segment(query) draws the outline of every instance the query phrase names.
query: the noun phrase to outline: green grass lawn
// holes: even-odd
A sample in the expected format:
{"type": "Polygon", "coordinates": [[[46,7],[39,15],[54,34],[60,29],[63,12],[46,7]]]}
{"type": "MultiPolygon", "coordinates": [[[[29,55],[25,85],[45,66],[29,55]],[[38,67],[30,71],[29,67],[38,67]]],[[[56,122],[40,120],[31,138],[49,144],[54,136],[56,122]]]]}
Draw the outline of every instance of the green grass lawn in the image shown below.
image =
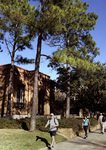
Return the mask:
{"type": "MultiPolygon", "coordinates": [[[[37,130],[36,132],[32,132],[26,131],[22,129],[0,129],[0,150],[35,150],[39,149],[43,147],[46,147],[46,144],[50,144],[51,140],[49,133],[45,132],[42,132],[37,130]]],[[[60,136],[56,135],[56,142],[64,141],[66,139],[60,136]]]]}
{"type": "MultiPolygon", "coordinates": [[[[46,144],[51,144],[51,138],[48,132],[46,131],[49,131],[49,127],[45,129],[44,127],[47,121],[47,118],[41,118],[37,120],[37,124],[36,125],[37,129],[36,132],[29,132],[30,119],[26,118],[26,119],[15,120],[7,118],[0,118],[0,150],[36,150],[46,146],[46,144]]],[[[70,118],[71,119],[61,118],[63,119],[59,120],[59,128],[72,128],[75,133],[81,131],[82,129],[81,127],[82,119],[78,119],[70,118]]],[[[90,122],[91,126],[95,126],[97,124],[97,120],[93,118],[89,120],[91,121],[90,122]]],[[[66,138],[56,135],[56,142],[64,141],[65,139],[66,138]]]]}

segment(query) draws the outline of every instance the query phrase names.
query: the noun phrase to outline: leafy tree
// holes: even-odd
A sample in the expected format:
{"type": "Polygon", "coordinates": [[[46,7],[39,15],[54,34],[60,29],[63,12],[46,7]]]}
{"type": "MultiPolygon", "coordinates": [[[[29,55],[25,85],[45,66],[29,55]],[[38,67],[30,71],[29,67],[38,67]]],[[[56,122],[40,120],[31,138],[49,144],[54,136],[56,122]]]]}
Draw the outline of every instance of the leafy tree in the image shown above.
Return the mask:
{"type": "MultiPolygon", "coordinates": [[[[77,105],[78,106],[77,104],[76,106],[77,100],[75,102],[75,100],[77,97],[80,89],[81,83],[81,69],[78,69],[73,67],[70,72],[70,113],[74,113],[74,112],[76,113],[77,111],[75,110],[79,110],[78,109],[77,105]]],[[[65,93],[66,93],[67,89],[67,78],[66,73],[67,75],[67,70],[64,66],[62,67],[61,67],[57,69],[57,73],[59,76],[58,75],[57,80],[56,84],[57,83],[56,85],[57,89],[61,89],[59,90],[65,93]]]]}
{"type": "Polygon", "coordinates": [[[35,6],[30,7],[32,6],[28,3],[28,0],[0,0],[0,28],[2,36],[4,40],[4,44],[6,45],[8,52],[11,58],[11,65],[9,82],[8,95],[7,115],[7,116],[11,117],[11,103],[13,92],[13,84],[14,66],[15,56],[17,51],[21,51],[25,50],[26,47],[30,49],[32,49],[30,41],[31,39],[31,35],[30,35],[28,30],[27,25],[31,19],[31,15],[35,12],[35,6]]]}
{"type": "Polygon", "coordinates": [[[4,35],[3,34],[1,31],[2,24],[2,20],[0,18],[0,52],[3,52],[1,45],[3,42],[4,35]]]}
{"type": "MultiPolygon", "coordinates": [[[[70,93],[71,95],[78,92],[79,89],[81,85],[80,79],[81,81],[81,71],[80,73],[81,69],[73,68],[72,70],[71,68],[70,75],[70,90],[71,88],[70,93]]],[[[57,81],[56,84],[57,82],[56,86],[58,90],[59,88],[61,91],[66,93],[67,89],[67,79],[66,72],[67,74],[67,70],[64,66],[62,67],[57,68],[57,73],[59,76],[57,77],[57,81]]]]}
{"type": "Polygon", "coordinates": [[[106,75],[106,71],[104,67],[99,64],[101,67],[101,69],[97,70],[96,68],[95,72],[87,71],[85,73],[82,77],[82,86],[80,87],[79,96],[79,106],[83,108],[88,108],[90,111],[95,113],[97,111],[105,112],[106,102],[106,94],[105,89],[106,75]]]}
{"type": "Polygon", "coordinates": [[[54,109],[53,107],[55,114],[58,114],[64,116],[65,111],[66,107],[66,96],[65,92],[63,92],[58,89],[54,91],[55,100],[54,103],[54,109]]]}
{"type": "Polygon", "coordinates": [[[93,69],[97,67],[98,66],[92,63],[94,58],[99,54],[98,52],[98,48],[96,48],[96,44],[93,40],[92,36],[90,35],[90,31],[93,30],[95,25],[96,25],[96,21],[98,17],[94,12],[90,13],[86,13],[88,6],[86,2],[84,3],[81,2],[81,0],[75,0],[77,1],[69,0],[68,1],[64,1],[64,8],[63,6],[64,12],[64,16],[61,20],[61,24],[60,29],[52,39],[52,41],[51,41],[53,45],[60,45],[60,49],[59,49],[53,54],[53,58],[50,65],[52,66],[54,65],[58,66],[58,62],[61,65],[65,64],[67,71],[67,78],[66,76],[67,84],[67,102],[66,115],[67,119],[69,117],[70,109],[70,70],[72,66],[75,67],[83,68],[88,69],[93,69]]]}
{"type": "MultiPolygon", "coordinates": [[[[73,109],[77,112],[77,110],[78,110],[82,108],[84,110],[88,109],[90,111],[95,113],[97,111],[105,112],[106,102],[105,82],[106,78],[106,70],[103,63],[101,66],[98,62],[98,64],[101,69],[95,69],[95,71],[87,70],[82,68],[82,69],[77,68],[73,68],[70,73],[70,89],[71,89],[70,93],[71,93],[70,95],[77,93],[78,99],[77,101],[72,101],[71,99],[71,113],[73,109]]],[[[57,79],[57,88],[64,92],[66,92],[66,85],[67,87],[66,80],[66,69],[64,68],[59,68],[58,67],[57,72],[59,75],[59,77],[57,79]]]]}

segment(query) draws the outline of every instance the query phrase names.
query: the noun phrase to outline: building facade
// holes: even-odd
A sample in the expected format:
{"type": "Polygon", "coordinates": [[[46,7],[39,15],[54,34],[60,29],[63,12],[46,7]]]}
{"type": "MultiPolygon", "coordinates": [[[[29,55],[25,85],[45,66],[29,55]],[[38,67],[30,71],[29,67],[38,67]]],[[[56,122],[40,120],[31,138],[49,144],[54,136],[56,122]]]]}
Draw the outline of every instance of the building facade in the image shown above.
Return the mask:
{"type": "MultiPolygon", "coordinates": [[[[11,110],[13,118],[19,118],[26,117],[30,117],[31,113],[31,109],[33,94],[34,73],[34,71],[29,71],[24,69],[17,66],[14,66],[14,70],[13,85],[13,95],[11,101],[11,110]]],[[[53,99],[53,94],[54,88],[51,83],[50,76],[47,75],[42,73],[39,73],[38,89],[38,96],[37,107],[36,114],[41,115],[49,115],[50,113],[50,106],[51,102],[53,99]]],[[[11,65],[9,63],[8,65],[4,65],[0,66],[0,116],[2,117],[6,116],[7,109],[8,95],[9,78],[10,74],[10,69],[11,65]]]]}

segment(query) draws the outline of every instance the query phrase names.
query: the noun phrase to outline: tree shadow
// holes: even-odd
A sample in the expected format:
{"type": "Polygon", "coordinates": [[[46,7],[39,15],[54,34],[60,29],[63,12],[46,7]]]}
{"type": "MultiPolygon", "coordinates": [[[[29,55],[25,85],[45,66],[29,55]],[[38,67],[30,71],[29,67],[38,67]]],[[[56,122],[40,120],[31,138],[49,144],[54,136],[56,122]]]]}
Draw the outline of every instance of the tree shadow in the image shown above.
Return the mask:
{"type": "Polygon", "coordinates": [[[49,142],[44,138],[37,136],[36,137],[36,141],[40,140],[39,139],[47,145],[45,146],[49,149],[51,149],[50,146],[49,142]]]}
{"type": "Polygon", "coordinates": [[[27,131],[29,130],[27,125],[26,122],[22,122],[22,128],[27,131]]]}
{"type": "Polygon", "coordinates": [[[102,141],[98,143],[97,143],[94,141],[95,142],[91,141],[86,140],[88,141],[84,140],[85,141],[79,140],[72,140],[67,142],[71,143],[70,142],[77,145],[81,146],[82,145],[87,145],[88,147],[93,146],[97,147],[100,148],[98,147],[105,149],[106,148],[105,144],[106,142],[104,141],[102,141]]]}
{"type": "Polygon", "coordinates": [[[101,134],[100,132],[92,131],[89,133],[101,134]]]}
{"type": "Polygon", "coordinates": [[[84,136],[82,136],[78,135],[77,137],[84,139],[84,136]]]}
{"type": "MultiPolygon", "coordinates": [[[[90,133],[102,134],[101,133],[99,128],[98,130],[94,131],[90,131],[90,133]],[[98,132],[97,133],[97,131],[98,131],[98,132]]],[[[106,129],[104,129],[104,132],[106,132],[106,129]]]]}

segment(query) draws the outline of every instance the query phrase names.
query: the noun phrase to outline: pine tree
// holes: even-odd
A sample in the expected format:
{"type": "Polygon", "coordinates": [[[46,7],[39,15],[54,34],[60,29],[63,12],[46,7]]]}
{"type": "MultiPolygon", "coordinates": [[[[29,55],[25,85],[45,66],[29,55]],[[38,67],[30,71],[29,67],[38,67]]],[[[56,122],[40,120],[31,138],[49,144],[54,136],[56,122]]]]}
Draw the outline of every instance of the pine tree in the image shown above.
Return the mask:
{"type": "Polygon", "coordinates": [[[26,47],[32,49],[30,41],[31,41],[31,36],[28,31],[27,26],[27,25],[31,18],[31,13],[32,15],[35,11],[35,6],[31,7],[27,0],[0,0],[0,24],[1,32],[4,37],[3,36],[4,42],[4,43],[6,46],[9,54],[11,58],[11,64],[9,81],[8,96],[7,114],[7,116],[11,117],[11,104],[13,93],[13,82],[14,70],[14,66],[15,56],[17,51],[21,51],[25,50],[26,47]]]}
{"type": "Polygon", "coordinates": [[[60,21],[60,17],[61,19],[62,12],[60,8],[60,1],[50,0],[39,0],[40,6],[36,11],[36,15],[37,14],[30,24],[29,23],[30,29],[29,27],[30,33],[31,33],[38,37],[37,42],[37,49],[35,61],[35,65],[34,80],[33,96],[32,105],[32,109],[30,125],[30,131],[32,131],[36,130],[36,112],[37,108],[38,92],[38,79],[39,69],[41,53],[42,41],[48,40],[54,33],[56,29],[54,28],[59,25],[58,24],[60,21]]]}
{"type": "Polygon", "coordinates": [[[68,1],[64,1],[64,8],[63,6],[64,12],[64,16],[61,20],[61,24],[60,28],[57,33],[56,33],[52,39],[52,44],[55,45],[59,45],[62,47],[56,51],[53,56],[53,60],[54,60],[61,64],[66,64],[67,72],[67,99],[66,118],[70,117],[69,116],[70,110],[70,66],[83,68],[88,69],[94,69],[98,66],[92,63],[94,58],[99,54],[98,49],[96,46],[96,44],[93,40],[92,36],[90,35],[90,31],[93,30],[95,25],[96,25],[96,21],[98,17],[94,12],[90,13],[86,13],[88,6],[86,2],[84,3],[81,2],[81,0],[75,0],[77,1],[69,0],[68,1]],[[58,42],[57,40],[58,37],[58,42]]]}
{"type": "Polygon", "coordinates": [[[81,107],[85,108],[84,107],[88,109],[95,114],[96,111],[104,111],[105,113],[106,100],[105,102],[106,96],[105,88],[106,72],[104,66],[105,65],[98,64],[101,68],[100,70],[96,69],[94,72],[90,71],[84,71],[84,74],[82,70],[81,73],[82,71],[82,86],[80,88],[79,95],[79,99],[80,107],[81,107]]]}

